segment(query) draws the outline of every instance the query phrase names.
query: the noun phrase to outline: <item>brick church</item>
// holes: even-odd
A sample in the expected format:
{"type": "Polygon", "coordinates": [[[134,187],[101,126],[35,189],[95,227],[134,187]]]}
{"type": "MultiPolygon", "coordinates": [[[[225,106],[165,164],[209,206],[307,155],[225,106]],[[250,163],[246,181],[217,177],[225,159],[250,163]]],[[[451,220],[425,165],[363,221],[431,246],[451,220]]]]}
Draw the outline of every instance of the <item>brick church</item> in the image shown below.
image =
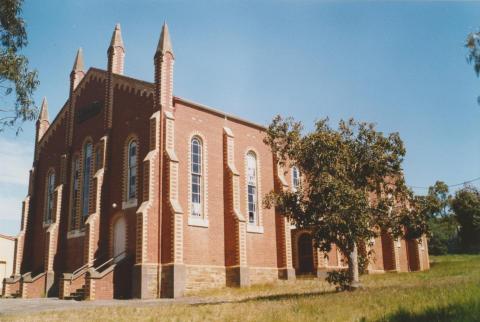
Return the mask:
{"type": "MultiPolygon", "coordinates": [[[[30,174],[28,193],[23,202],[20,234],[16,238],[14,274],[3,281],[3,295],[27,298],[47,296],[96,299],[178,297],[193,290],[212,287],[233,286],[239,287],[283,279],[293,279],[301,273],[322,276],[325,271],[345,267],[346,263],[335,246],[327,256],[314,249],[309,231],[295,229],[279,212],[261,207],[263,196],[274,189],[295,189],[302,177],[297,168],[283,169],[274,164],[270,148],[263,143],[265,127],[218,110],[173,95],[173,70],[175,58],[167,25],[164,24],[153,60],[154,83],[124,76],[125,49],[119,24],[115,27],[108,51],[107,70],[92,68],[85,71],[82,50],[78,50],[70,77],[69,97],[54,119],[49,121],[47,101],[43,101],[36,127],[36,138],[33,164],[30,174]]],[[[373,242],[374,259],[368,268],[369,272],[425,270],[429,268],[427,240],[395,240],[386,233],[373,242]]]]}

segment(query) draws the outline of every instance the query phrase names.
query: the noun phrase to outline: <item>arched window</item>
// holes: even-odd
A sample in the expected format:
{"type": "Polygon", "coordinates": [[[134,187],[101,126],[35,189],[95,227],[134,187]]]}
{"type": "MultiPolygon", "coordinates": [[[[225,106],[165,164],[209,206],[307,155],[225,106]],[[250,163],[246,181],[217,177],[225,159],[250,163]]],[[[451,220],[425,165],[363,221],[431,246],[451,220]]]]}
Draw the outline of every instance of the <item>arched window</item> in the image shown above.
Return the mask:
{"type": "Polygon", "coordinates": [[[257,211],[258,207],[257,194],[257,159],[255,153],[249,152],[247,155],[247,182],[248,204],[248,217],[249,223],[253,224],[257,223],[257,218],[258,216],[257,211]]]}
{"type": "Polygon", "coordinates": [[[138,155],[137,143],[135,140],[131,140],[128,146],[128,171],[127,176],[128,180],[127,189],[127,200],[135,199],[137,195],[137,153],[138,155]]]}
{"type": "Polygon", "coordinates": [[[80,164],[78,156],[75,156],[72,161],[72,184],[71,203],[70,208],[71,206],[70,228],[74,230],[77,217],[77,207],[79,199],[80,185],[80,164]]]}
{"type": "Polygon", "coordinates": [[[202,152],[202,145],[200,140],[196,137],[191,140],[191,201],[192,205],[191,210],[191,215],[199,217],[202,216],[202,152]]]}
{"type": "Polygon", "coordinates": [[[50,171],[47,178],[46,193],[46,202],[45,223],[51,223],[53,218],[54,199],[55,181],[55,175],[54,171],[50,171]]]}
{"type": "Polygon", "coordinates": [[[298,188],[300,184],[300,173],[297,167],[295,166],[293,166],[292,169],[292,186],[294,191],[296,191],[298,188]]]}
{"type": "Polygon", "coordinates": [[[89,213],[89,208],[90,186],[91,181],[92,153],[92,143],[88,143],[84,146],[83,165],[83,169],[82,192],[82,200],[81,213],[83,218],[87,217],[89,213]]]}

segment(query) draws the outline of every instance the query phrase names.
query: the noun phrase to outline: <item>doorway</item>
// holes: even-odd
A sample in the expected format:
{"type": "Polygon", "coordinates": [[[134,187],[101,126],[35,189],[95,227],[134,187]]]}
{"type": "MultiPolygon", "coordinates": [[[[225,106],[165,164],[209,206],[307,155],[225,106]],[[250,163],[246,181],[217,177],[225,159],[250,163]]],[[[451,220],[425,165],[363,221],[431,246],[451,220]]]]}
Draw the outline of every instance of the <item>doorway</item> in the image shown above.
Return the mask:
{"type": "Polygon", "coordinates": [[[299,269],[299,274],[314,274],[313,252],[313,248],[311,235],[308,233],[304,233],[299,236],[298,241],[298,247],[299,269]]]}
{"type": "Polygon", "coordinates": [[[114,261],[117,262],[125,257],[126,245],[126,221],[123,215],[115,221],[113,229],[113,253],[114,261]]]}

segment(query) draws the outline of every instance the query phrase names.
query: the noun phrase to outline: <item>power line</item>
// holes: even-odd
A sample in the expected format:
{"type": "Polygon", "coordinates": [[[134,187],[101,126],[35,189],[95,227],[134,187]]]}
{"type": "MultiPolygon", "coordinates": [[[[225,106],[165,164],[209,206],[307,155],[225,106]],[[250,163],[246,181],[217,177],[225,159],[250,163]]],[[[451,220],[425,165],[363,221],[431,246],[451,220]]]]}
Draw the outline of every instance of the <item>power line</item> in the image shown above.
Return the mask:
{"type": "MultiPolygon", "coordinates": [[[[480,180],[480,177],[479,177],[459,183],[455,184],[447,185],[447,187],[452,188],[450,187],[455,187],[464,185],[480,180]]],[[[409,186],[410,188],[415,189],[428,189],[431,187],[414,186],[409,186]]]]}

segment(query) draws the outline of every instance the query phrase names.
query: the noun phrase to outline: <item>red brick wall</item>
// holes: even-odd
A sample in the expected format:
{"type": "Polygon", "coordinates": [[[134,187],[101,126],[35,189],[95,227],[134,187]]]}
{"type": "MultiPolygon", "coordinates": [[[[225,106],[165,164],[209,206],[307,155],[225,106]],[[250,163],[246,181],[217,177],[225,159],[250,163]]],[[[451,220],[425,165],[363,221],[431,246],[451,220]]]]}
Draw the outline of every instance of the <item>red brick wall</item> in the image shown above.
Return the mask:
{"type": "Polygon", "coordinates": [[[371,266],[373,270],[377,270],[380,271],[384,270],[384,260],[383,256],[384,254],[383,249],[382,240],[381,236],[374,239],[374,244],[371,250],[373,251],[371,259],[371,266]]]}
{"type": "Polygon", "coordinates": [[[36,170],[32,201],[25,243],[25,254],[23,257],[24,261],[22,269],[22,274],[29,271],[38,272],[44,271],[44,262],[45,228],[43,228],[43,224],[45,204],[46,176],[50,168],[55,169],[55,185],[57,186],[60,181],[60,160],[61,156],[64,152],[64,138],[66,134],[65,129],[66,122],[63,118],[55,127],[50,128],[47,134],[48,138],[39,150],[39,155],[36,170]]]}
{"type": "Polygon", "coordinates": [[[192,264],[225,265],[224,254],[224,214],[223,185],[223,132],[224,120],[216,116],[176,103],[175,116],[175,138],[176,152],[179,159],[179,201],[184,212],[184,256],[186,264],[192,264]],[[189,184],[188,154],[191,136],[198,132],[203,138],[203,165],[208,167],[208,216],[209,224],[208,228],[189,226],[188,221],[189,214],[188,212],[190,199],[189,192],[189,184]]]}
{"type": "Polygon", "coordinates": [[[89,288],[91,291],[94,287],[94,294],[86,292],[91,295],[90,299],[101,300],[113,299],[113,290],[114,292],[113,283],[113,278],[114,272],[113,270],[101,278],[93,278],[89,279],[87,289],[89,288]]]}
{"type": "Polygon", "coordinates": [[[403,239],[401,239],[400,242],[400,247],[398,247],[397,246],[397,241],[395,241],[395,247],[397,247],[397,250],[399,254],[400,262],[400,266],[399,268],[401,272],[407,272],[409,271],[408,266],[408,256],[407,252],[406,241],[403,239]]]}
{"type": "Polygon", "coordinates": [[[42,276],[32,282],[24,282],[23,287],[24,293],[23,291],[22,297],[25,298],[37,298],[45,296],[45,276],[42,276]]]}
{"type": "MultiPolygon", "coordinates": [[[[180,102],[176,102],[175,117],[175,137],[176,151],[179,158],[179,199],[185,213],[184,228],[184,253],[186,263],[195,264],[224,265],[224,199],[219,197],[224,195],[223,148],[223,127],[230,127],[235,137],[235,165],[240,174],[240,205],[242,214],[247,217],[245,174],[245,157],[248,149],[252,148],[258,153],[257,158],[260,168],[260,183],[262,196],[259,196],[259,207],[262,205],[263,196],[274,188],[273,167],[272,155],[269,149],[263,142],[263,132],[254,127],[228,120],[218,115],[201,110],[180,102]],[[187,159],[191,135],[198,132],[204,137],[207,150],[208,174],[208,210],[209,228],[192,227],[188,225],[188,203],[190,197],[188,193],[188,176],[189,172],[187,159]]],[[[249,266],[268,267],[277,267],[275,209],[262,209],[264,234],[247,233],[247,262],[249,266]]]]}

